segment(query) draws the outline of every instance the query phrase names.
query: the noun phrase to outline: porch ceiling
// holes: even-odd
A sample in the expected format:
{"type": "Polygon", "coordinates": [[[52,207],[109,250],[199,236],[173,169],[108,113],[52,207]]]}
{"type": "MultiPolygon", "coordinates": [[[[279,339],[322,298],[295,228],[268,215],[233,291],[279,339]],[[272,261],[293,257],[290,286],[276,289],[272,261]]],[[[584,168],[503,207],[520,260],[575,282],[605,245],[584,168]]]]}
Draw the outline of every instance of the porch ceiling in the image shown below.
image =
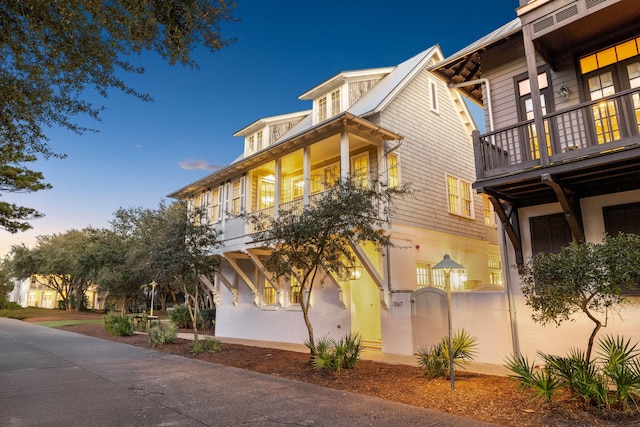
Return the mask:
{"type": "Polygon", "coordinates": [[[637,175],[640,170],[640,147],[636,147],[611,153],[594,158],[565,163],[523,172],[518,174],[478,181],[474,185],[477,190],[497,197],[519,207],[531,206],[559,201],[551,187],[545,183],[543,176],[548,175],[565,190],[572,193],[578,198],[588,197],[631,190],[640,189],[640,180],[637,175]]]}
{"type": "Polygon", "coordinates": [[[367,120],[349,113],[344,113],[310,129],[306,132],[291,137],[267,148],[247,158],[232,164],[204,178],[168,195],[169,198],[185,199],[206,189],[230,179],[270,161],[278,157],[284,156],[309,145],[340,134],[343,130],[350,135],[351,150],[367,143],[381,143],[386,140],[400,140],[404,138],[399,134],[381,127],[367,120]]]}

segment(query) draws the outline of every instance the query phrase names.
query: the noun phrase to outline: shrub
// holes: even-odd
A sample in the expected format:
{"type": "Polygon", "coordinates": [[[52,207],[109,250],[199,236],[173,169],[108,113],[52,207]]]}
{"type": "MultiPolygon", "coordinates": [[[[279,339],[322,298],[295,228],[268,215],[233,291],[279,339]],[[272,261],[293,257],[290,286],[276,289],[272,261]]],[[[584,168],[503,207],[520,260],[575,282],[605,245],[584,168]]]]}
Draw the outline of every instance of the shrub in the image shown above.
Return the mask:
{"type": "Polygon", "coordinates": [[[24,308],[19,304],[20,303],[8,301],[10,302],[5,302],[3,306],[1,308],[9,310],[15,310],[24,308]]]}
{"type": "Polygon", "coordinates": [[[177,328],[172,324],[164,325],[160,323],[156,323],[149,328],[149,342],[153,345],[160,345],[165,344],[172,343],[176,340],[177,336],[177,328]]]}
{"type": "MultiPolygon", "coordinates": [[[[189,307],[186,305],[180,305],[174,307],[169,314],[170,320],[179,328],[188,329],[192,329],[193,325],[189,311],[189,307]]],[[[197,320],[197,326],[200,327],[202,323],[202,318],[200,313],[198,313],[197,320]]]]}
{"type": "MultiPolygon", "coordinates": [[[[362,338],[358,333],[349,333],[338,341],[324,337],[318,339],[315,345],[315,353],[312,357],[311,363],[318,370],[323,369],[335,372],[339,372],[342,369],[353,369],[356,365],[361,353],[363,349],[362,338]]],[[[306,340],[305,345],[311,349],[310,343],[306,340]]]]}
{"type": "Polygon", "coordinates": [[[111,334],[117,336],[129,336],[133,335],[134,331],[134,323],[132,317],[113,312],[110,312],[102,317],[103,323],[105,330],[111,334]]]}
{"type": "MultiPolygon", "coordinates": [[[[425,376],[430,378],[443,377],[447,375],[449,370],[449,338],[444,336],[440,342],[429,347],[425,346],[418,349],[418,363],[424,370],[425,376]]],[[[452,339],[453,349],[453,358],[454,364],[459,366],[461,361],[473,360],[475,358],[477,345],[477,338],[470,336],[466,330],[462,329],[453,333],[452,339]]]]}
{"type": "Polygon", "coordinates": [[[190,345],[190,352],[195,355],[204,352],[212,353],[216,353],[222,350],[221,342],[218,338],[207,337],[203,340],[193,341],[190,345]]]}
{"type": "Polygon", "coordinates": [[[201,324],[202,328],[207,329],[213,329],[213,328],[215,324],[216,315],[216,311],[215,307],[210,309],[206,309],[200,310],[201,321],[202,323],[201,324]]]}

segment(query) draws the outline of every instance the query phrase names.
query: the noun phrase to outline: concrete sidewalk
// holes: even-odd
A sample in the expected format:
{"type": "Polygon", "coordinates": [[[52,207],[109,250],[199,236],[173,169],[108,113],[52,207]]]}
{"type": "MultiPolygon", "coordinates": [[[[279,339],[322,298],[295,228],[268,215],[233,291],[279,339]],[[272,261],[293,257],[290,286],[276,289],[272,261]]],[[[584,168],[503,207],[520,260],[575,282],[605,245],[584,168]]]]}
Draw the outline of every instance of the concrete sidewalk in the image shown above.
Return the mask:
{"type": "MultiPolygon", "coordinates": [[[[309,352],[308,348],[302,344],[288,343],[268,341],[242,339],[226,337],[215,337],[224,343],[235,344],[258,347],[278,349],[305,353],[309,352]]],[[[379,351],[366,350],[361,354],[361,359],[391,364],[397,364],[414,366],[418,366],[417,357],[415,356],[402,355],[383,353],[379,351]]],[[[506,367],[502,365],[474,362],[465,362],[462,369],[456,367],[456,371],[464,371],[487,375],[507,376],[511,373],[506,367]]],[[[193,339],[193,335],[188,333],[179,333],[178,337],[184,339],[193,339]]],[[[204,337],[208,335],[200,335],[204,337]]]]}
{"type": "Polygon", "coordinates": [[[179,427],[202,426],[279,426],[286,425],[309,426],[380,426],[471,427],[492,425],[480,421],[287,379],[172,355],[152,350],[0,317],[0,426],[132,426],[141,427],[170,426],[179,427]]]}

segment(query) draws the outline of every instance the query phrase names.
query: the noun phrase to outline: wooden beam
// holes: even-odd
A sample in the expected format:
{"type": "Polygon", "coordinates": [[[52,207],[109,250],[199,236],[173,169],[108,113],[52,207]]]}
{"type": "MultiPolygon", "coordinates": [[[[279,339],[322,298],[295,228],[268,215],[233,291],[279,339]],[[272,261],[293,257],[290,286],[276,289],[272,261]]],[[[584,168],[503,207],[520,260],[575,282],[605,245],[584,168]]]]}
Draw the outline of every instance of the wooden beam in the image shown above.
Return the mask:
{"type": "Polygon", "coordinates": [[[259,306],[259,293],[255,283],[251,280],[249,278],[239,266],[233,257],[227,257],[227,253],[223,254],[229,264],[234,270],[237,275],[241,278],[250,289],[254,295],[254,303],[259,306]]]}
{"type": "Polygon", "coordinates": [[[517,208],[511,204],[507,204],[508,209],[506,211],[504,205],[496,196],[489,194],[489,199],[493,205],[494,209],[500,220],[503,228],[510,240],[514,249],[516,262],[517,265],[522,265],[524,262],[522,246],[517,213],[517,208]]]}
{"type": "Polygon", "coordinates": [[[576,241],[580,243],[585,243],[585,238],[584,229],[579,201],[575,196],[574,192],[567,188],[557,181],[549,174],[542,174],[542,181],[547,185],[552,188],[561,206],[567,222],[576,241]]]}
{"type": "Polygon", "coordinates": [[[233,296],[233,302],[234,306],[237,306],[238,302],[238,292],[236,288],[227,279],[222,272],[216,272],[215,275],[216,279],[222,282],[228,289],[232,294],[233,296]]]}
{"type": "Polygon", "coordinates": [[[275,288],[279,292],[283,289],[279,282],[275,280],[270,272],[266,269],[256,253],[253,253],[253,250],[246,249],[242,251],[247,254],[256,267],[275,288]]]}

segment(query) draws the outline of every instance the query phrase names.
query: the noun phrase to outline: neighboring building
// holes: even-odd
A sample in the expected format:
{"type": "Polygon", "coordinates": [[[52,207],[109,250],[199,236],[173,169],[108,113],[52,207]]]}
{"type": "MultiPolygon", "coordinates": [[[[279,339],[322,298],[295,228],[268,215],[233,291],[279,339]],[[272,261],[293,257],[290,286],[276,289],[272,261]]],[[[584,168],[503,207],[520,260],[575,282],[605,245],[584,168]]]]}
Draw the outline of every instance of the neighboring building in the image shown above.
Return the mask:
{"type": "Polygon", "coordinates": [[[446,310],[442,310],[443,273],[429,268],[440,261],[446,253],[466,267],[465,275],[454,275],[452,282],[456,294],[504,292],[497,233],[490,203],[470,189],[475,175],[471,137],[474,126],[463,97],[427,71],[443,58],[438,47],[433,47],[396,66],[339,73],[299,97],[312,103],[312,110],[257,120],[234,135],[244,138],[244,154],[228,166],[169,195],[205,209],[208,219],[222,230],[222,246],[214,251],[225,258],[220,273],[202,280],[217,305],[216,334],[220,336],[301,343],[308,337],[298,303],[301,291],[295,280],[273,283],[261,262],[268,250],[252,240],[250,223],[235,214],[246,212],[274,215],[282,208],[301,207],[322,196],[325,184],[340,176],[357,175],[370,182],[379,177],[387,185],[410,183],[414,194],[397,202],[397,210],[389,222],[392,239],[398,246],[381,255],[371,248],[355,248],[362,266],[348,283],[335,283],[331,278],[314,289],[310,314],[316,336],[340,337],[350,332],[360,332],[369,348],[377,348],[387,353],[413,354],[420,345],[432,343],[446,335],[446,310]],[[432,308],[428,304],[435,292],[437,301],[432,308]]]}
{"type": "MultiPolygon", "coordinates": [[[[640,3],[636,0],[521,0],[516,19],[433,67],[432,71],[484,108],[488,133],[473,135],[476,164],[476,189],[490,198],[504,228],[504,264],[510,267],[507,284],[513,294],[510,319],[494,311],[496,328],[502,331],[510,324],[511,334],[507,333],[495,340],[495,361],[517,349],[532,358],[537,350],[563,356],[572,347],[585,347],[594,324],[584,316],[576,315],[576,321],[554,328],[533,323],[520,289],[520,277],[513,265],[524,262],[538,252],[556,251],[570,242],[600,242],[605,232],[614,235],[621,231],[640,233],[640,17],[640,3]]],[[[635,342],[640,340],[638,297],[631,296],[620,312],[608,311],[606,328],[600,334],[621,334],[635,342]]],[[[494,295],[484,308],[507,304],[507,295],[494,295]]],[[[453,327],[469,326],[465,319],[453,327]]]]}
{"type": "MultiPolygon", "coordinates": [[[[29,278],[21,281],[14,281],[14,288],[8,295],[8,301],[17,303],[24,307],[34,307],[55,309],[59,308],[59,303],[62,299],[57,291],[45,285],[46,278],[33,276],[29,278]]],[[[104,309],[104,297],[98,293],[96,285],[91,285],[85,294],[88,309],[104,309]]]]}

